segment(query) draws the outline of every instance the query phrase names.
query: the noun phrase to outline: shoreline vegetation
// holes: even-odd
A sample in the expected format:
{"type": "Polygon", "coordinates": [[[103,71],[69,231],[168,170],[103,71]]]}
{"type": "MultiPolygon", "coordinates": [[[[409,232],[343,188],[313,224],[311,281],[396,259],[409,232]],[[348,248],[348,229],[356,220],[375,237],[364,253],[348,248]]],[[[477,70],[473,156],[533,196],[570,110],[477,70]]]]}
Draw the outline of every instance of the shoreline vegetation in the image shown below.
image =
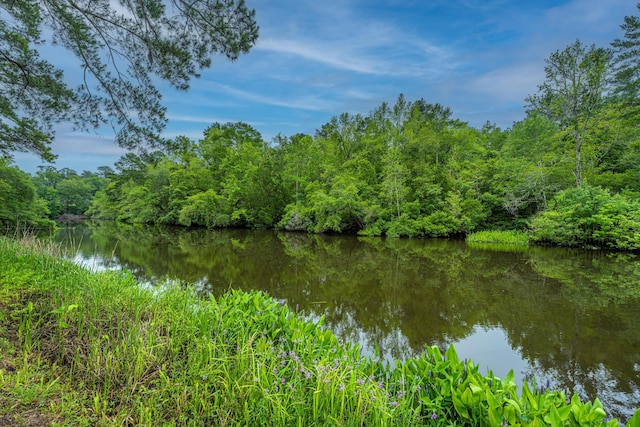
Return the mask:
{"type": "Polygon", "coordinates": [[[467,243],[478,243],[501,244],[528,246],[529,244],[529,238],[527,234],[521,231],[513,230],[509,230],[505,231],[485,231],[475,232],[467,235],[465,239],[467,243]]]}
{"type": "Polygon", "coordinates": [[[563,139],[563,131],[544,117],[533,115],[504,131],[490,125],[477,130],[450,118],[451,111],[421,101],[409,102],[401,95],[394,106],[383,104],[366,116],[343,114],[321,127],[314,135],[278,136],[266,143],[259,132],[246,123],[216,123],[206,129],[198,142],[180,136],[163,150],[138,154],[128,153],[115,163],[115,170],[105,166],[95,173],[43,167],[32,176],[0,158],[0,226],[12,231],[18,224],[25,227],[54,227],[53,219],[67,220],[82,217],[128,223],[217,229],[224,228],[266,229],[375,237],[462,237],[506,240],[510,245],[525,238],[496,232],[503,229],[523,233],[530,244],[635,251],[640,250],[640,159],[636,132],[618,146],[591,146],[589,153],[595,157],[583,168],[580,186],[576,186],[566,149],[554,144],[563,139]],[[402,112],[403,123],[389,122],[390,109],[402,112]],[[616,154],[610,166],[595,161],[616,154]]]}
{"type": "MultiPolygon", "coordinates": [[[[310,322],[294,312],[286,304],[260,292],[231,291],[217,298],[198,295],[190,288],[171,283],[156,287],[141,286],[127,271],[92,272],[62,258],[60,248],[28,236],[17,239],[0,238],[0,388],[0,426],[63,425],[229,425],[274,426],[375,425],[404,426],[427,425],[617,426],[619,421],[608,419],[600,401],[582,402],[576,394],[549,389],[529,377],[518,387],[511,372],[504,378],[481,375],[472,360],[459,360],[454,348],[427,347],[420,357],[395,362],[393,367],[362,356],[356,344],[338,341],[332,332],[322,327],[322,320],[310,322]]],[[[640,425],[639,410],[626,425],[640,425]]]]}

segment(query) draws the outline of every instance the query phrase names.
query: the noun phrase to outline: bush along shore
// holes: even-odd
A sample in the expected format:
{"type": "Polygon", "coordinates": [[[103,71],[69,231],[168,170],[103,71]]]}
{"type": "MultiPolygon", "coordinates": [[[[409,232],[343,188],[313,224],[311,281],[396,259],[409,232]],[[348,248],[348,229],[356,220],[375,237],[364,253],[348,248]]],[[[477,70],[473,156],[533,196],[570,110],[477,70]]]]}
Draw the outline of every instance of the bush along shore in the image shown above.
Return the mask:
{"type": "MultiPolygon", "coordinates": [[[[140,286],[127,271],[91,272],[63,259],[56,248],[30,238],[20,240],[0,239],[0,426],[62,425],[289,426],[392,426],[441,425],[494,426],[511,425],[534,426],[617,426],[618,420],[609,420],[600,402],[582,402],[577,395],[536,386],[535,380],[516,386],[512,372],[503,378],[482,374],[471,360],[460,360],[452,346],[444,353],[436,347],[428,347],[420,357],[398,362],[392,367],[362,356],[356,344],[339,342],[331,331],[305,319],[263,293],[231,291],[220,297],[199,298],[194,291],[174,285],[156,287],[140,286]]],[[[637,411],[627,425],[639,425],[640,415],[637,411]]]]}

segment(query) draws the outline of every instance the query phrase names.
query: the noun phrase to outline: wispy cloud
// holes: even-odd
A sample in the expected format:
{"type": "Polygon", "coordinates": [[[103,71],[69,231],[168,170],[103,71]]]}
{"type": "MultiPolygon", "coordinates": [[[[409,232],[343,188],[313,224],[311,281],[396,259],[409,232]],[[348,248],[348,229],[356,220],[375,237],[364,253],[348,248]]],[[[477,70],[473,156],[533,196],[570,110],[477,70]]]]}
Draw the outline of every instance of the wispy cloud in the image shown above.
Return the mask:
{"type": "Polygon", "coordinates": [[[90,154],[98,156],[117,156],[125,154],[128,150],[119,146],[113,141],[116,139],[112,136],[108,136],[106,131],[104,136],[92,134],[69,133],[59,134],[52,146],[55,153],[62,154],[90,154]]]}
{"type": "MultiPolygon", "coordinates": [[[[455,52],[447,45],[440,44],[424,33],[422,24],[407,26],[406,19],[398,21],[374,11],[369,11],[369,5],[358,1],[346,1],[337,3],[330,7],[316,1],[312,2],[306,1],[288,2],[284,0],[289,12],[276,17],[269,15],[264,34],[256,46],[257,51],[269,52],[291,60],[306,61],[338,70],[380,77],[421,76],[429,73],[446,72],[455,65],[455,52]],[[269,19],[277,19],[277,23],[270,22],[269,19]]],[[[302,65],[300,61],[291,65],[297,68],[302,65]]],[[[374,3],[370,9],[380,6],[374,3]]]]}
{"type": "Polygon", "coordinates": [[[209,125],[217,122],[220,123],[224,123],[233,121],[233,119],[228,118],[224,118],[212,116],[202,116],[186,114],[170,114],[166,116],[170,122],[174,122],[191,123],[209,125]]]}
{"type": "Polygon", "coordinates": [[[305,59],[321,63],[335,68],[362,73],[379,75],[386,74],[386,71],[381,68],[379,63],[374,60],[361,57],[355,57],[348,54],[348,52],[339,50],[328,46],[315,46],[311,44],[295,40],[283,40],[269,39],[261,41],[256,48],[284,54],[298,56],[305,59]]]}
{"type": "Polygon", "coordinates": [[[259,92],[239,89],[228,85],[214,83],[210,85],[211,89],[216,92],[223,93],[227,95],[260,104],[282,107],[290,109],[295,109],[315,111],[330,111],[336,107],[335,103],[312,95],[297,97],[293,99],[289,98],[282,98],[272,95],[264,95],[259,92]]]}
{"type": "Polygon", "coordinates": [[[471,79],[467,83],[462,85],[469,91],[469,97],[473,98],[488,97],[495,102],[504,103],[523,102],[526,96],[534,93],[538,85],[542,83],[544,79],[544,71],[537,62],[518,64],[511,66],[492,70],[471,79]]]}
{"type": "Polygon", "coordinates": [[[382,40],[373,40],[366,44],[361,41],[344,42],[317,40],[298,40],[270,38],[262,41],[257,45],[256,49],[297,57],[337,69],[376,76],[417,76],[429,73],[442,73],[452,68],[455,63],[453,53],[444,48],[432,44],[425,40],[415,39],[408,43],[409,36],[405,37],[399,35],[393,38],[386,38],[382,40]]]}
{"type": "MultiPolygon", "coordinates": [[[[582,37],[580,33],[585,34],[599,34],[606,33],[608,37],[610,33],[611,26],[622,24],[620,13],[623,11],[630,15],[635,13],[637,10],[636,6],[637,2],[626,0],[607,0],[606,2],[599,0],[574,0],[549,9],[545,15],[550,23],[557,24],[578,33],[575,37],[582,37]]],[[[607,42],[610,41],[607,37],[607,42]]]]}
{"type": "Polygon", "coordinates": [[[195,140],[199,140],[203,138],[205,127],[200,130],[187,130],[183,131],[179,130],[170,130],[163,132],[162,136],[165,138],[171,139],[175,138],[179,136],[187,137],[188,139],[195,140]]]}

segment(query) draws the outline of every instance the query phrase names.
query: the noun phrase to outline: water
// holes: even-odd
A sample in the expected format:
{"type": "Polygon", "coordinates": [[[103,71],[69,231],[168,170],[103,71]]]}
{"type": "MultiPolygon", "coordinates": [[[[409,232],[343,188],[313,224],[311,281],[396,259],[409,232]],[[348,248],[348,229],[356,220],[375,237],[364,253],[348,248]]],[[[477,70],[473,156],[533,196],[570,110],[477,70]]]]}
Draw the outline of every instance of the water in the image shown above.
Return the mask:
{"type": "Polygon", "coordinates": [[[519,383],[526,376],[535,376],[540,383],[576,391],[585,399],[600,398],[609,414],[625,422],[640,405],[640,259],[637,255],[554,248],[528,248],[467,245],[464,241],[437,239],[391,239],[323,236],[265,231],[229,230],[214,231],[118,226],[110,222],[62,229],[54,238],[67,243],[76,261],[95,269],[127,268],[142,281],[149,282],[170,278],[194,284],[201,292],[218,295],[230,288],[263,290],[313,319],[324,315],[326,324],[342,339],[359,342],[365,354],[374,355],[376,347],[387,362],[420,354],[426,345],[438,345],[443,349],[453,342],[460,357],[473,359],[483,373],[489,370],[503,378],[512,368],[519,383]]]}

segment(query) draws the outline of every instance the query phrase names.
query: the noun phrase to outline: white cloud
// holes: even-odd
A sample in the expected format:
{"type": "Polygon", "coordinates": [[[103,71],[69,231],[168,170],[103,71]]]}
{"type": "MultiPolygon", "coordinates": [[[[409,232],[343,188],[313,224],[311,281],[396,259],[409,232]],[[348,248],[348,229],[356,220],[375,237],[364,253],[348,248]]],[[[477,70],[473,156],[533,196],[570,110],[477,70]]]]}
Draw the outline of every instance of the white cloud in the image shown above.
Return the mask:
{"type": "Polygon", "coordinates": [[[297,57],[325,65],[340,70],[379,76],[418,76],[430,73],[441,73],[452,68],[455,63],[453,54],[441,47],[436,46],[424,40],[414,39],[410,42],[411,36],[398,34],[393,38],[371,40],[367,43],[356,41],[350,42],[332,41],[297,40],[272,38],[260,41],[256,49],[297,57]]]}
{"type": "Polygon", "coordinates": [[[256,48],[289,55],[299,56],[305,59],[318,62],[339,69],[368,74],[386,74],[376,61],[349,55],[348,52],[343,52],[333,47],[327,46],[315,46],[310,43],[295,40],[275,39],[267,39],[260,42],[256,48]]]}
{"type": "Polygon", "coordinates": [[[91,134],[80,134],[75,133],[71,134],[58,135],[52,146],[54,153],[90,154],[98,156],[107,155],[120,155],[125,154],[128,150],[119,146],[111,139],[91,134]]]}
{"type": "Polygon", "coordinates": [[[189,139],[193,140],[197,140],[202,139],[205,128],[200,129],[202,130],[189,130],[185,131],[175,130],[171,130],[163,132],[162,137],[171,139],[179,136],[183,136],[189,139]]]}
{"type": "Polygon", "coordinates": [[[515,64],[511,66],[494,69],[488,72],[471,79],[466,86],[469,91],[469,96],[474,98],[481,97],[486,101],[491,100],[497,103],[503,103],[524,102],[525,97],[537,91],[537,86],[543,82],[545,77],[543,68],[538,62],[529,63],[515,64]]]}
{"type": "Polygon", "coordinates": [[[336,107],[335,103],[313,95],[299,96],[294,99],[287,97],[283,99],[279,97],[266,95],[261,94],[255,91],[244,90],[235,88],[229,85],[217,84],[211,84],[213,91],[221,92],[234,97],[257,103],[293,109],[316,111],[331,111],[336,107]]]}
{"type": "Polygon", "coordinates": [[[611,25],[619,25],[623,23],[623,16],[637,13],[636,2],[625,0],[573,0],[573,1],[551,8],[547,11],[546,16],[549,23],[562,27],[569,28],[575,32],[587,33],[609,32],[611,25]]]}
{"type": "Polygon", "coordinates": [[[199,124],[210,125],[217,122],[220,123],[224,123],[234,121],[228,118],[223,118],[211,116],[202,116],[186,114],[168,114],[167,117],[170,123],[180,122],[185,123],[195,123],[199,124]]]}

